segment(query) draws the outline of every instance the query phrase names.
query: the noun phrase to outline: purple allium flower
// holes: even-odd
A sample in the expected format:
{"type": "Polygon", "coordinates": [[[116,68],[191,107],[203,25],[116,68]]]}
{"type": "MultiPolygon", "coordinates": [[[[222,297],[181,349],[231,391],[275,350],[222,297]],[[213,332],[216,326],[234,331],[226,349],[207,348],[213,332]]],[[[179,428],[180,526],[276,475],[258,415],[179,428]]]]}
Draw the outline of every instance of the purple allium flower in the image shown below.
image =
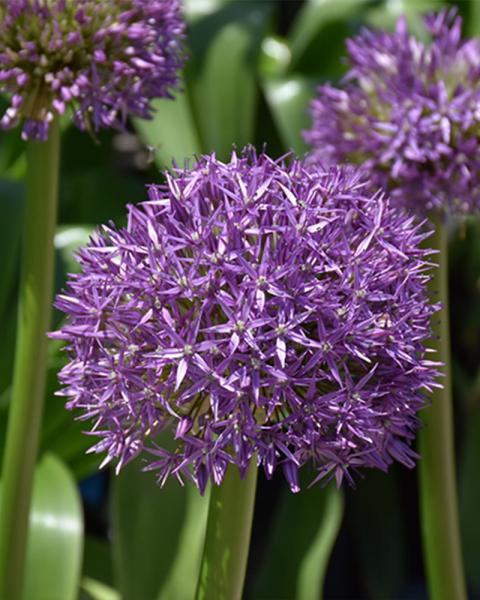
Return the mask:
{"type": "Polygon", "coordinates": [[[429,303],[425,289],[430,264],[420,243],[428,234],[378,192],[371,194],[368,183],[354,170],[305,168],[299,160],[273,160],[250,149],[223,165],[214,155],[201,157],[193,168],[166,173],[166,184],[149,186],[149,201],[129,208],[127,228],[103,227],[79,254],[82,274],[70,276],[67,292],[58,296],[56,306],[68,315],[67,323],[52,336],[66,340],[70,361],[60,373],[68,408],[81,411],[80,419],[94,419],[92,434],[101,439],[92,449],[118,461],[118,468],[146,448],[153,457],[148,468],[157,469],[162,485],[170,475],[191,477],[203,493],[208,478],[220,485],[229,462],[237,465],[243,475],[252,459],[262,465],[269,478],[280,464],[293,491],[298,491],[298,468],[312,458],[322,477],[330,473],[340,480],[350,467],[376,467],[386,470],[394,459],[412,467],[414,455],[410,445],[417,423],[416,412],[426,404],[421,391],[434,385],[435,363],[426,359],[424,342],[430,335],[429,319],[437,307],[429,303]],[[161,430],[170,431],[176,450],[168,451],[156,443],[161,430]]]}
{"type": "Polygon", "coordinates": [[[11,93],[10,105],[0,122],[0,128],[10,128],[24,120],[22,138],[47,139],[49,124],[56,115],[62,115],[69,106],[73,107],[75,123],[81,128],[96,131],[101,128],[124,123],[128,114],[148,118],[151,114],[150,101],[154,98],[168,96],[179,83],[177,72],[183,65],[183,50],[184,24],[181,17],[179,0],[16,0],[3,0],[0,7],[0,92],[11,93]]]}
{"type": "Polygon", "coordinates": [[[480,209],[480,42],[476,39],[461,41],[461,20],[453,9],[429,16],[424,20],[432,41],[426,45],[410,35],[404,17],[399,19],[394,33],[365,31],[347,42],[349,71],[345,79],[344,89],[337,89],[329,85],[322,86],[312,104],[313,125],[311,131],[305,133],[305,138],[312,145],[315,159],[326,164],[345,160],[362,164],[368,169],[375,184],[386,188],[394,199],[424,215],[434,212],[465,213],[480,209]]]}

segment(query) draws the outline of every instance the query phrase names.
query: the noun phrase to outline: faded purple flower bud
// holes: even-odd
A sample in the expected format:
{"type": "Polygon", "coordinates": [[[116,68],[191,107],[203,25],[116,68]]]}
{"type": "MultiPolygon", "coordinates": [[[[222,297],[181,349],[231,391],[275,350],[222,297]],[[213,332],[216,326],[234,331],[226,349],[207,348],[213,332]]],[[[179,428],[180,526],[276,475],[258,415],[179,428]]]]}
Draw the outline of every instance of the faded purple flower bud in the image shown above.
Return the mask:
{"type": "Polygon", "coordinates": [[[0,7],[0,92],[11,93],[10,106],[0,120],[0,128],[11,128],[24,121],[22,138],[47,139],[49,124],[56,115],[62,115],[69,106],[74,110],[74,120],[80,128],[97,131],[101,128],[123,124],[129,114],[146,118],[151,116],[151,99],[168,96],[179,83],[177,72],[183,66],[183,50],[184,24],[181,18],[179,0],[107,0],[100,2],[93,0],[4,0],[0,7]]]}
{"type": "Polygon", "coordinates": [[[410,35],[403,17],[399,19],[394,33],[365,31],[347,42],[349,69],[343,90],[327,85],[320,87],[317,99],[312,104],[313,127],[304,137],[313,146],[313,157],[324,164],[346,161],[362,164],[368,169],[375,184],[386,188],[394,199],[423,215],[433,212],[460,214],[480,210],[480,42],[476,39],[461,41],[461,20],[453,9],[428,16],[425,20],[432,41],[426,45],[410,35]]]}
{"type": "Polygon", "coordinates": [[[203,491],[208,478],[220,485],[228,463],[234,463],[243,475],[252,459],[262,465],[268,477],[281,465],[293,492],[299,490],[297,469],[312,458],[322,476],[331,475],[340,480],[350,467],[375,467],[386,470],[394,459],[412,467],[415,455],[410,446],[417,423],[416,412],[426,404],[421,391],[434,385],[435,363],[425,358],[424,341],[430,336],[429,319],[437,307],[430,304],[424,287],[429,279],[429,252],[419,245],[427,235],[422,226],[393,206],[380,192],[370,193],[368,184],[355,170],[305,168],[298,160],[274,160],[250,150],[224,164],[211,155],[202,157],[193,168],[166,173],[166,184],[149,186],[150,201],[129,208],[127,228],[104,226],[79,254],[82,274],[71,276],[67,291],[57,297],[56,306],[68,315],[67,323],[52,336],[66,340],[70,361],[60,373],[68,408],[80,411],[80,419],[94,419],[92,433],[101,439],[92,451],[107,453],[106,461],[116,458],[119,467],[145,449],[153,456],[149,469],[158,469],[161,485],[171,476],[192,478],[203,491]],[[175,452],[158,447],[158,433],[169,430],[175,452]]]}

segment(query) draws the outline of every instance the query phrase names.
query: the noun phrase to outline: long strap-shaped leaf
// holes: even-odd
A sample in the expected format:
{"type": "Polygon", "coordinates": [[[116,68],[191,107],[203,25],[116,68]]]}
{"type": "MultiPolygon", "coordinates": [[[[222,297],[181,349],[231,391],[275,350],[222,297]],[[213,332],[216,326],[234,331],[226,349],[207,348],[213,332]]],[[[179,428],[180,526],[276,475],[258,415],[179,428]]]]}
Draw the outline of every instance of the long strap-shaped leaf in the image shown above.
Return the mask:
{"type": "Polygon", "coordinates": [[[253,597],[268,600],[283,598],[294,598],[298,600],[317,600],[322,597],[323,583],[331,553],[338,533],[343,513],[343,494],[332,485],[324,489],[318,486],[304,490],[297,494],[286,492],[277,511],[269,544],[265,552],[265,560],[258,577],[253,597]]]}
{"type": "Polygon", "coordinates": [[[27,541],[26,565],[23,589],[23,600],[76,600],[78,595],[83,549],[83,515],[80,498],[73,476],[61,461],[52,454],[47,454],[40,462],[35,473],[27,541]]]}
{"type": "Polygon", "coordinates": [[[151,474],[143,473],[138,460],[124,469],[121,474],[112,480],[112,533],[113,555],[116,584],[124,600],[171,600],[192,598],[194,594],[204,537],[208,504],[208,494],[201,499],[197,490],[190,486],[183,488],[175,481],[169,481],[163,489],[157,486],[151,474]]]}

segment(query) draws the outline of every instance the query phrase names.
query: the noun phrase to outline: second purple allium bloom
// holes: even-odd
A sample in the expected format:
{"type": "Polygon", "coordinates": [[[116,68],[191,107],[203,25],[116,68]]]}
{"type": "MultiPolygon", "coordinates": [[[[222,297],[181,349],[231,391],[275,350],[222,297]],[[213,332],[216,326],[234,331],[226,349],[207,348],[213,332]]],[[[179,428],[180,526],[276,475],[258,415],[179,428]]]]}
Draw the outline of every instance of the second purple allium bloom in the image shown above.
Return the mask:
{"type": "Polygon", "coordinates": [[[179,0],[49,0],[4,0],[0,6],[0,92],[11,93],[11,102],[0,122],[0,128],[10,128],[23,121],[23,138],[47,139],[49,124],[55,116],[63,114],[69,106],[73,109],[75,122],[80,128],[94,131],[125,122],[128,114],[144,118],[151,116],[151,99],[168,96],[179,84],[178,71],[183,65],[184,24],[181,17],[179,0]]]}
{"type": "Polygon", "coordinates": [[[429,43],[423,43],[410,34],[404,17],[400,18],[394,32],[364,30],[361,34],[347,42],[349,68],[343,90],[327,85],[320,87],[317,99],[312,104],[313,126],[304,136],[312,145],[314,158],[323,163],[346,161],[362,164],[368,171],[374,183],[387,189],[393,198],[422,215],[431,215],[436,212],[462,214],[480,209],[480,43],[478,39],[461,40],[461,19],[453,8],[427,17],[425,23],[431,39],[429,43]]]}
{"type": "Polygon", "coordinates": [[[334,475],[340,480],[356,467],[375,467],[385,470],[395,460],[412,467],[415,455],[410,446],[417,424],[416,412],[426,404],[421,391],[434,386],[435,366],[425,355],[424,343],[430,334],[429,319],[437,307],[429,303],[425,287],[429,277],[428,251],[419,245],[427,234],[379,192],[372,193],[369,186],[355,170],[306,168],[299,160],[274,160],[249,150],[224,164],[213,155],[201,157],[193,167],[166,174],[166,184],[149,186],[149,201],[129,208],[127,227],[118,229],[111,225],[102,227],[79,254],[82,273],[70,277],[67,291],[57,297],[57,307],[68,315],[66,324],[54,336],[66,341],[70,360],[60,373],[68,408],[77,411],[81,419],[93,420],[92,434],[100,439],[93,449],[122,465],[146,449],[162,484],[171,476],[192,478],[203,493],[208,479],[220,485],[230,462],[244,473],[252,461],[262,465],[268,478],[281,465],[292,490],[298,491],[298,468],[313,459],[321,476],[334,475]],[[158,446],[158,433],[169,430],[175,451],[158,446]]]}

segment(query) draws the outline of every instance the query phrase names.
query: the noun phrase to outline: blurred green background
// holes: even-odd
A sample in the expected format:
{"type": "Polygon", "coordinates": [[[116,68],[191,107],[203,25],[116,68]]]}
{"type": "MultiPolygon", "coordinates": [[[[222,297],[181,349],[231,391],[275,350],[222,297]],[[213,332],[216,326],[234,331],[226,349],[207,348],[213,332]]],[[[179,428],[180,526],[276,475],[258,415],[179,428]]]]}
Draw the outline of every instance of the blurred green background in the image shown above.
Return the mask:
{"type": "MultiPolygon", "coordinates": [[[[61,290],[67,273],[77,269],[72,253],[88,240],[89,232],[98,224],[111,220],[123,224],[126,204],[145,200],[145,183],[161,181],[161,170],[175,161],[181,165],[199,153],[215,151],[220,158],[227,158],[232,147],[251,143],[277,157],[290,149],[301,155],[307,151],[300,132],[309,126],[308,105],[317,84],[329,80],[338,82],[344,72],[345,39],[365,25],[392,28],[398,15],[405,12],[414,30],[421,31],[421,13],[444,6],[444,2],[425,0],[185,0],[189,60],[184,77],[184,92],[173,101],[158,100],[155,120],[130,122],[127,132],[104,132],[95,140],[65,123],[62,145],[61,192],[58,230],[55,241],[57,259],[56,288],[61,290]]],[[[117,478],[107,471],[96,473],[100,458],[85,453],[92,440],[80,432],[86,428],[63,409],[63,400],[55,396],[57,371],[64,361],[58,343],[52,342],[40,465],[37,471],[30,530],[26,600],[66,600],[78,598],[100,600],[189,600],[194,590],[204,527],[206,499],[172,482],[160,491],[151,474],[142,474],[135,463],[117,478]]],[[[312,488],[292,497],[280,476],[270,482],[260,479],[245,594],[246,599],[311,600],[320,597],[323,584],[325,598],[392,599],[427,599],[420,544],[416,473],[395,465],[388,475],[365,471],[354,489],[312,488]]],[[[451,226],[451,298],[457,451],[463,543],[471,598],[480,598],[480,360],[480,224],[474,218],[451,226]]],[[[22,213],[25,149],[16,130],[0,134],[0,444],[5,430],[14,343],[20,222],[22,213]]],[[[480,0],[457,3],[465,21],[465,34],[480,34],[480,0]]],[[[60,315],[55,313],[52,328],[58,326],[60,315]]],[[[304,473],[305,489],[312,475],[304,473]]]]}

